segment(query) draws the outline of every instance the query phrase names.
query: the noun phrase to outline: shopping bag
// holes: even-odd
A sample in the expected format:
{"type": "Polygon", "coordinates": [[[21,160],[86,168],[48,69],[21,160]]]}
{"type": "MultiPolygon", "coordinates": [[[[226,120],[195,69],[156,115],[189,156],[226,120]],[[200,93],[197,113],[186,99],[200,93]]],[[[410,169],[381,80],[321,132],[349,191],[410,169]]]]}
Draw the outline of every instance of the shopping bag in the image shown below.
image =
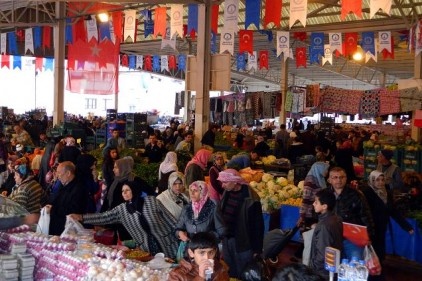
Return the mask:
{"type": "Polygon", "coordinates": [[[46,207],[43,207],[40,212],[40,217],[38,221],[36,232],[48,235],[49,233],[50,215],[51,214],[47,213],[46,207]]]}
{"type": "Polygon", "coordinates": [[[364,251],[364,257],[366,265],[368,269],[370,275],[380,275],[381,273],[381,265],[378,257],[375,251],[372,246],[373,245],[366,245],[364,251]]]}
{"type": "Polygon", "coordinates": [[[302,233],[304,244],[304,248],[302,256],[302,263],[305,265],[309,265],[310,253],[311,253],[312,239],[314,231],[314,228],[311,228],[311,229],[307,231],[302,233]]]}
{"type": "Polygon", "coordinates": [[[184,258],[187,244],[187,242],[183,241],[181,241],[179,245],[179,247],[177,252],[176,259],[177,263],[178,263],[184,258]]]}
{"type": "Polygon", "coordinates": [[[86,230],[81,223],[74,219],[70,216],[68,215],[66,218],[65,228],[61,235],[61,237],[67,236],[71,236],[79,234],[86,234],[87,231],[86,230]]]}

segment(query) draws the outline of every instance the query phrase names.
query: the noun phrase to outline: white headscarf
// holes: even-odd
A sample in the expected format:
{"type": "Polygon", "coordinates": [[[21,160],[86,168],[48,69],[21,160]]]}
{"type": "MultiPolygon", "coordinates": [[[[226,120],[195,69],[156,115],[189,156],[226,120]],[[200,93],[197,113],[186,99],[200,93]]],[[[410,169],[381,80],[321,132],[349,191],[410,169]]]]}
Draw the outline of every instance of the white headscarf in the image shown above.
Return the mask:
{"type": "Polygon", "coordinates": [[[386,205],[388,197],[387,195],[387,191],[385,187],[385,184],[383,187],[379,188],[377,188],[375,184],[376,180],[377,179],[381,176],[385,176],[384,175],[382,172],[375,170],[371,172],[369,176],[369,185],[374,191],[378,196],[386,205]]]}
{"type": "Polygon", "coordinates": [[[176,153],[171,151],[167,153],[165,158],[163,162],[160,164],[159,171],[159,179],[161,179],[161,173],[165,174],[172,171],[178,171],[177,162],[177,155],[176,153]]]}

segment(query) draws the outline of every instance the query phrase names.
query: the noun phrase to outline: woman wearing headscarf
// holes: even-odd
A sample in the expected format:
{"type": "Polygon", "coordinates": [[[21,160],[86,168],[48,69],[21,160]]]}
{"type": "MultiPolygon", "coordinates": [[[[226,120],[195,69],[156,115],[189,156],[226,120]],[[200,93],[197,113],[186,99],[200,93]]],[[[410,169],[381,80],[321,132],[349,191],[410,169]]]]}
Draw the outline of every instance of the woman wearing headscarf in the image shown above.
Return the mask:
{"type": "Polygon", "coordinates": [[[210,199],[217,205],[220,201],[222,197],[224,190],[222,186],[222,183],[217,179],[219,175],[220,172],[224,170],[225,167],[225,163],[223,153],[219,152],[217,152],[214,156],[213,166],[210,168],[209,173],[210,182],[209,195],[210,199]]]}
{"type": "Polygon", "coordinates": [[[134,185],[134,182],[128,182],[122,185],[121,192],[124,202],[104,213],[90,214],[70,214],[73,218],[87,224],[101,225],[121,223],[129,233],[141,250],[148,252],[154,255],[162,251],[167,257],[174,258],[176,254],[178,243],[174,236],[174,228],[176,220],[158,200],[153,196],[141,197],[142,189],[138,186],[134,185]]]}
{"type": "Polygon", "coordinates": [[[322,161],[318,161],[313,164],[305,178],[304,182],[303,193],[303,197],[302,204],[300,208],[300,216],[298,224],[304,223],[305,226],[310,226],[314,223],[318,223],[318,216],[314,211],[313,204],[315,200],[315,194],[319,191],[327,187],[325,178],[328,174],[329,164],[322,161]]]}
{"type": "MultiPolygon", "coordinates": [[[[375,230],[375,239],[372,240],[372,245],[381,263],[385,258],[385,236],[390,217],[392,217],[400,226],[404,230],[412,234],[414,231],[409,223],[401,215],[394,206],[391,192],[387,192],[384,173],[376,170],[370,173],[368,180],[368,185],[360,188],[364,195],[368,203],[373,219],[375,230]]],[[[381,273],[381,276],[370,276],[370,280],[385,280],[385,276],[381,273]]]]}
{"type": "Polygon", "coordinates": [[[139,177],[134,175],[133,171],[134,161],[131,156],[115,160],[113,171],[115,175],[114,182],[109,186],[107,186],[107,190],[105,198],[102,206],[101,211],[106,211],[111,209],[119,205],[124,202],[121,191],[124,184],[129,182],[132,183],[140,188],[140,190],[148,195],[155,195],[153,188],[146,182],[139,177]]]}
{"type": "Polygon", "coordinates": [[[27,218],[26,224],[33,224],[37,223],[40,215],[40,211],[47,199],[47,197],[42,187],[33,177],[30,170],[26,164],[21,164],[16,166],[14,176],[16,184],[12,189],[12,191],[8,198],[19,204],[27,210],[30,214],[27,218]]]}
{"type": "Polygon", "coordinates": [[[204,176],[204,172],[207,167],[207,164],[212,154],[213,153],[209,150],[205,149],[201,149],[197,151],[197,152],[192,159],[192,160],[187,163],[185,171],[185,175],[186,185],[189,186],[195,181],[204,181],[205,177],[204,176]]]}
{"type": "Polygon", "coordinates": [[[177,155],[175,152],[171,151],[166,154],[164,161],[160,164],[159,168],[158,177],[159,180],[158,185],[158,194],[162,193],[163,191],[167,190],[168,186],[168,182],[169,176],[171,173],[176,172],[178,171],[177,160],[177,155]]]}
{"type": "MultiPolygon", "coordinates": [[[[109,186],[107,186],[107,190],[104,199],[100,212],[104,212],[110,210],[124,202],[126,202],[122,196],[122,188],[124,184],[130,184],[135,186],[147,195],[154,195],[155,193],[153,188],[149,184],[133,173],[134,159],[130,156],[119,159],[115,161],[113,170],[115,177],[113,183],[109,186]]],[[[132,238],[126,230],[125,228],[118,224],[110,227],[114,229],[118,232],[120,240],[129,240],[132,238]]]]}
{"type": "Polygon", "coordinates": [[[225,233],[225,229],[222,218],[215,212],[216,207],[215,203],[210,200],[208,194],[208,189],[207,184],[203,181],[194,181],[189,187],[189,192],[191,203],[190,203],[184,207],[176,225],[176,236],[182,241],[187,242],[196,232],[214,232],[217,238],[222,238],[225,233]]]}
{"type": "Polygon", "coordinates": [[[189,200],[188,196],[184,193],[185,191],[185,182],[183,173],[179,172],[172,172],[168,179],[168,189],[163,192],[156,197],[167,209],[177,220],[181,213],[184,206],[188,204],[189,200]]]}

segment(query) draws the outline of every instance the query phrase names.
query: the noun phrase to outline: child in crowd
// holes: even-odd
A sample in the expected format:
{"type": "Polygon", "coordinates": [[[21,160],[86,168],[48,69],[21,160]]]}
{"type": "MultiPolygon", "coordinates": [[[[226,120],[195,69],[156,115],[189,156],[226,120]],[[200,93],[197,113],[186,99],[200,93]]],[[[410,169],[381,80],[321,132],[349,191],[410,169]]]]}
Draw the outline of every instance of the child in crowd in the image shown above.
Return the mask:
{"type": "Polygon", "coordinates": [[[218,249],[218,242],[214,234],[207,232],[198,232],[190,239],[188,246],[188,252],[190,260],[182,259],[179,264],[179,266],[173,269],[169,274],[169,281],[174,280],[196,280],[194,281],[207,280],[224,281],[229,279],[228,269],[227,265],[220,261],[216,256],[218,249]]]}
{"type": "Polygon", "coordinates": [[[319,214],[318,222],[315,227],[314,233],[312,239],[311,249],[309,261],[309,267],[328,279],[328,271],[326,271],[324,267],[325,255],[325,247],[332,247],[341,251],[343,243],[343,232],[342,219],[333,213],[336,202],[335,195],[327,189],[323,189],[316,193],[313,205],[316,213],[319,214]]]}

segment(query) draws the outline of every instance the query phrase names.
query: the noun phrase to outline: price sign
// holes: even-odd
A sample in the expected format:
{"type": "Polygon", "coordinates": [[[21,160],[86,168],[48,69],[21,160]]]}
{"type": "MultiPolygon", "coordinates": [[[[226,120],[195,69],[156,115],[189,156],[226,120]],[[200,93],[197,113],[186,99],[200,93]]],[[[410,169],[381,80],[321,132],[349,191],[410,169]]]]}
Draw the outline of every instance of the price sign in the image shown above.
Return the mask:
{"type": "Polygon", "coordinates": [[[325,250],[325,268],[327,271],[335,273],[336,272],[340,262],[340,251],[337,249],[330,247],[326,247],[325,250]]]}

